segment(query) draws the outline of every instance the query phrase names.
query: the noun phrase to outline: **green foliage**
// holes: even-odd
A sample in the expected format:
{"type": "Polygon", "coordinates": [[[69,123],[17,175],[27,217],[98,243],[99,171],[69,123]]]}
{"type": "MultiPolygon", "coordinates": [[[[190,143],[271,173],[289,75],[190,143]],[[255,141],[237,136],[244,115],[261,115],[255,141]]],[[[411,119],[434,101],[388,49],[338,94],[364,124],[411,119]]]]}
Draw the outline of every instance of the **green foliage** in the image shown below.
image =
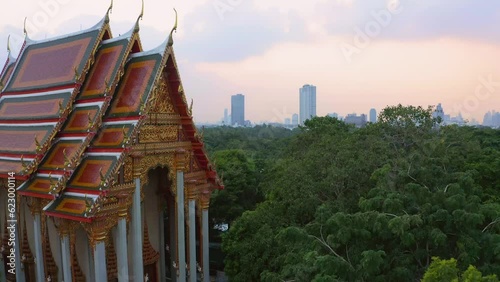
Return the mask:
{"type": "MultiPolygon", "coordinates": [[[[223,249],[226,254],[225,271],[232,281],[411,281],[422,278],[431,265],[432,257],[455,257],[456,261],[440,261],[431,267],[444,269],[438,272],[434,271],[436,281],[474,281],[480,273],[482,281],[497,281],[487,275],[500,274],[500,203],[498,193],[500,186],[500,135],[498,130],[451,126],[439,126],[439,121],[432,118],[432,109],[399,106],[386,108],[380,115],[378,123],[357,129],[333,118],[313,118],[296,132],[284,137],[257,141],[256,145],[239,144],[242,151],[224,152],[218,158],[239,160],[219,164],[221,169],[233,170],[234,183],[247,189],[246,181],[256,187],[263,198],[248,197],[250,204],[246,206],[243,192],[233,187],[236,197],[228,198],[223,210],[233,218],[246,209],[251,210],[236,219],[223,239],[223,249]],[[235,202],[235,207],[230,207],[231,201],[235,202]],[[231,212],[239,206],[238,212],[231,212]]],[[[228,176],[226,182],[234,187],[228,176]]]]}
{"type": "Polygon", "coordinates": [[[474,266],[470,265],[464,272],[460,274],[460,270],[457,266],[457,260],[453,258],[448,260],[442,260],[437,257],[433,257],[432,262],[427,270],[424,275],[422,282],[440,282],[445,281],[468,282],[481,282],[485,281],[492,282],[499,281],[496,275],[483,276],[481,272],[477,270],[474,266]]]}
{"type": "Polygon", "coordinates": [[[216,164],[219,174],[223,176],[225,186],[224,190],[214,192],[212,197],[210,206],[215,207],[211,211],[212,222],[214,225],[221,224],[230,224],[246,210],[253,210],[258,202],[262,201],[263,197],[257,186],[256,179],[256,172],[255,163],[240,150],[223,150],[215,153],[213,159],[216,164]]]}
{"type": "MultiPolygon", "coordinates": [[[[223,176],[225,189],[213,192],[209,212],[213,226],[225,224],[229,225],[245,211],[255,209],[256,205],[264,199],[261,184],[265,177],[270,177],[268,172],[274,165],[281,150],[287,143],[287,138],[293,136],[295,132],[287,129],[264,125],[250,128],[217,127],[204,129],[204,142],[211,159],[215,163],[218,173],[223,176]]],[[[211,241],[220,241],[219,232],[211,228],[211,241]]]]}

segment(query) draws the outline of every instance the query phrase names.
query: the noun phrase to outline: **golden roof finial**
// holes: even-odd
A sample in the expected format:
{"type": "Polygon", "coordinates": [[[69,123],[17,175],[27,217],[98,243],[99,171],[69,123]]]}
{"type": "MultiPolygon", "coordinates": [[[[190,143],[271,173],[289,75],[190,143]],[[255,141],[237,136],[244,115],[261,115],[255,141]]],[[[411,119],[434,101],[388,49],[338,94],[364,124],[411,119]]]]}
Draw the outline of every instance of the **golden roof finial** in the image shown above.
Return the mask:
{"type": "Polygon", "coordinates": [[[88,198],[86,193],[84,198],[85,206],[84,216],[87,216],[87,212],[88,213],[92,212],[93,204],[93,202],[89,197],[88,198]]]}
{"type": "Polygon", "coordinates": [[[128,133],[128,127],[127,129],[125,124],[122,129],[123,138],[122,145],[124,148],[125,144],[127,144],[130,140],[130,138],[127,133],[128,133]]]}
{"type": "Polygon", "coordinates": [[[8,35],[7,44],[7,50],[10,54],[11,51],[10,44],[10,34],[8,35]]]}
{"type": "Polygon", "coordinates": [[[38,140],[37,136],[35,133],[34,139],[36,147],[36,152],[38,153],[41,149],[41,145],[38,140]]]}
{"type": "Polygon", "coordinates": [[[139,20],[142,20],[144,13],[144,0],[142,0],[142,5],[141,12],[136,21],[136,23],[134,29],[135,32],[138,32],[140,28],[139,27],[139,20]]]}
{"type": "Polygon", "coordinates": [[[68,167],[70,165],[70,161],[68,156],[66,152],[66,148],[64,148],[62,152],[63,153],[64,163],[64,168],[68,167]]]}
{"type": "Polygon", "coordinates": [[[140,13],[139,18],[141,18],[141,20],[144,14],[144,0],[142,0],[141,15],[140,13]]]}
{"type": "Polygon", "coordinates": [[[102,186],[106,186],[106,177],[103,173],[102,170],[103,172],[103,168],[102,165],[99,171],[100,179],[101,180],[99,189],[102,189],[102,186]]]}
{"type": "Polygon", "coordinates": [[[80,78],[80,74],[78,72],[78,68],[79,67],[75,66],[74,67],[75,81],[78,81],[80,78]]]}
{"type": "Polygon", "coordinates": [[[49,192],[52,192],[54,190],[55,186],[54,180],[53,180],[52,176],[52,172],[49,172],[48,178],[49,184],[50,187],[48,188],[52,191],[49,192]]]}
{"type": "Polygon", "coordinates": [[[23,169],[26,169],[27,166],[25,162],[24,161],[24,155],[21,155],[21,164],[23,169]]]}
{"type": "Polygon", "coordinates": [[[191,101],[188,111],[188,113],[191,117],[192,116],[193,104],[194,100],[192,98],[191,101]]]}
{"type": "Polygon", "coordinates": [[[170,47],[173,46],[173,32],[176,31],[177,31],[178,17],[178,15],[176,10],[174,7],[175,15],[175,22],[174,26],[171,31],[169,37],[168,44],[166,45],[170,47]]]}
{"type": "Polygon", "coordinates": [[[113,6],[113,0],[111,0],[110,6],[109,7],[107,11],[108,15],[109,14],[112,12],[113,6]]]}
{"type": "Polygon", "coordinates": [[[26,27],[27,17],[25,17],[24,22],[24,26],[23,31],[25,36],[27,37],[28,35],[26,27]]]}
{"type": "Polygon", "coordinates": [[[105,20],[106,23],[109,23],[110,19],[109,21],[109,14],[111,13],[113,6],[113,0],[111,0],[110,6],[109,7],[106,13],[105,20]]]}
{"type": "Polygon", "coordinates": [[[105,86],[104,92],[104,96],[107,96],[107,93],[108,95],[111,89],[111,85],[109,83],[107,77],[104,82],[105,86]]]}
{"type": "Polygon", "coordinates": [[[91,116],[91,112],[90,111],[87,113],[88,121],[87,130],[89,130],[93,127],[94,123],[93,125],[93,120],[91,116]]]}
{"type": "Polygon", "coordinates": [[[58,104],[59,108],[59,114],[62,114],[64,111],[63,104],[63,100],[60,100],[58,104]]]}

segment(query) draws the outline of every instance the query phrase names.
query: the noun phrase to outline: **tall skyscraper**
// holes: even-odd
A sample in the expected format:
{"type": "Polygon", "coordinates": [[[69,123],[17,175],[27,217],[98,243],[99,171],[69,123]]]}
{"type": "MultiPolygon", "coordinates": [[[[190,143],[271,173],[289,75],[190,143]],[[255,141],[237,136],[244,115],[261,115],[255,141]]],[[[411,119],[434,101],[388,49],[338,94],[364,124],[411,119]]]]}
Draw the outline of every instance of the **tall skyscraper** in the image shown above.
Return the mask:
{"type": "Polygon", "coordinates": [[[228,110],[226,107],[224,110],[224,116],[223,121],[224,125],[228,125],[230,124],[230,120],[228,112],[228,110]]]}
{"type": "Polygon", "coordinates": [[[312,85],[306,84],[299,90],[300,96],[300,121],[299,119],[300,124],[304,124],[306,120],[316,116],[316,86],[312,85]]]}
{"type": "Polygon", "coordinates": [[[244,99],[244,95],[241,94],[231,95],[231,124],[234,125],[244,126],[245,122],[244,99]]]}
{"type": "Polygon", "coordinates": [[[297,126],[298,124],[298,114],[293,114],[292,117],[292,124],[293,126],[297,126]]]}
{"type": "Polygon", "coordinates": [[[377,121],[377,116],[376,111],[373,107],[371,110],[370,108],[369,118],[370,116],[370,122],[372,123],[376,123],[377,121]]]}

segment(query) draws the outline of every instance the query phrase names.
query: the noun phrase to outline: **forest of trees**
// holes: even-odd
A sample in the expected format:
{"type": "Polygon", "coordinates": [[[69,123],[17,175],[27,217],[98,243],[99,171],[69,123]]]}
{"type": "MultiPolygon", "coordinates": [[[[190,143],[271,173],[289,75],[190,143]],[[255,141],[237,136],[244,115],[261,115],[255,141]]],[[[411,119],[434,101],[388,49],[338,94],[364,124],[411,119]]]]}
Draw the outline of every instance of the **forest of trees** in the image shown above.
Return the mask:
{"type": "Polygon", "coordinates": [[[205,145],[223,179],[226,189],[213,194],[210,210],[213,225],[228,224],[230,230],[222,232],[213,231],[213,240],[220,240],[225,257],[224,271],[231,281],[497,281],[500,272],[500,130],[462,126],[440,126],[440,121],[432,118],[432,108],[398,106],[385,108],[379,115],[379,122],[358,129],[331,117],[317,117],[306,122],[304,126],[294,130],[265,126],[250,128],[217,127],[205,129],[205,145]]]}

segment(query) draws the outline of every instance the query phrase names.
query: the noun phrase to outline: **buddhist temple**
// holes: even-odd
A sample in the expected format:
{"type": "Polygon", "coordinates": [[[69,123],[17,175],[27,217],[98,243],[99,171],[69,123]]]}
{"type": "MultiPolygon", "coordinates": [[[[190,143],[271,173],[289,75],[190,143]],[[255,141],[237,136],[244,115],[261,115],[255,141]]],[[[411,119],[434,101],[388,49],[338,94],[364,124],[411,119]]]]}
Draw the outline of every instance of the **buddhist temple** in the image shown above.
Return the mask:
{"type": "Polygon", "coordinates": [[[13,54],[8,46],[8,58],[0,72],[0,277],[0,281],[99,281],[210,281],[209,267],[208,210],[211,191],[224,188],[204,149],[202,132],[198,131],[193,121],[192,110],[193,102],[187,103],[173,49],[173,35],[177,28],[177,21],[163,43],[151,50],[143,50],[139,34],[142,11],[129,32],[114,37],[109,24],[112,3],[100,22],[91,28],[51,39],[32,40],[25,30],[25,39],[19,54],[13,54]]]}

